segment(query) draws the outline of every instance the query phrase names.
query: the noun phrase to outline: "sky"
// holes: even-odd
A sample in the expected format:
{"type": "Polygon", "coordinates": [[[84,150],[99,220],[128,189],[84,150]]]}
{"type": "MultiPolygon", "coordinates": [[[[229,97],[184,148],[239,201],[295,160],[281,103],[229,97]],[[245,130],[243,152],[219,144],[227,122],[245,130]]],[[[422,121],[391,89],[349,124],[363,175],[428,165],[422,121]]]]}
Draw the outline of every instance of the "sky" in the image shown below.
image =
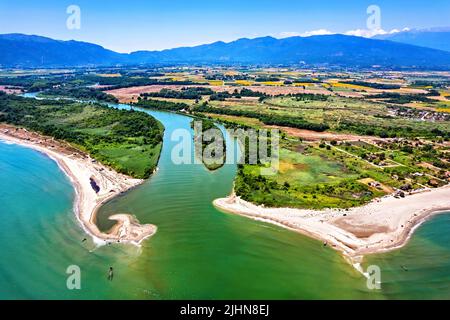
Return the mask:
{"type": "Polygon", "coordinates": [[[20,33],[40,35],[63,40],[77,40],[95,43],[119,52],[130,52],[140,50],[158,50],[183,46],[190,46],[221,41],[232,41],[243,37],[252,38],[263,36],[271,36],[279,38],[298,35],[305,36],[317,34],[342,33],[364,36],[372,36],[373,34],[394,32],[408,28],[450,27],[450,0],[370,0],[230,0],[58,0],[0,0],[0,33],[20,33]],[[367,10],[370,5],[377,5],[380,10],[380,27],[368,30],[367,21],[374,13],[368,14],[367,10]],[[67,8],[73,4],[79,9],[80,15],[75,13],[67,8]]]}

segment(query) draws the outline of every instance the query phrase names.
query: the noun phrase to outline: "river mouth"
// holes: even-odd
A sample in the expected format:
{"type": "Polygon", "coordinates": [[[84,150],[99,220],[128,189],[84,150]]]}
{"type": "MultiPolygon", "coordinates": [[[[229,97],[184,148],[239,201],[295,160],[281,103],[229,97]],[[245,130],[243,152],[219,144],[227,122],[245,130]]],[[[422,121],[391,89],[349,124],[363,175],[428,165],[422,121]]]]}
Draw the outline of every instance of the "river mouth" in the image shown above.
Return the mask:
{"type": "MultiPolygon", "coordinates": [[[[133,197],[143,191],[142,196],[147,198],[149,203],[159,199],[169,208],[174,205],[180,208],[188,206],[190,201],[182,201],[188,199],[199,198],[201,202],[206,203],[212,206],[212,201],[217,198],[231,193],[234,178],[236,174],[236,161],[231,161],[215,171],[209,171],[202,163],[197,163],[196,158],[191,125],[193,118],[179,114],[138,108],[134,107],[133,109],[148,113],[164,125],[163,145],[157,169],[149,179],[142,185],[114,199],[99,210],[96,217],[96,223],[101,231],[108,231],[116,223],[108,218],[115,212],[106,209],[130,196],[133,197]],[[184,130],[189,133],[188,142],[190,148],[188,148],[191,160],[189,163],[179,164],[173,159],[176,146],[185,143],[174,133],[184,130]],[[156,194],[147,194],[148,190],[154,190],[154,185],[158,185],[156,194]]],[[[237,141],[231,138],[223,127],[219,126],[224,134],[228,159],[236,159],[239,155],[239,147],[237,141]]],[[[108,104],[112,107],[129,110],[131,106],[124,104],[108,104]]],[[[141,223],[149,223],[140,220],[146,218],[137,213],[133,213],[141,223]]]]}
{"type": "MultiPolygon", "coordinates": [[[[352,291],[360,298],[364,295],[364,280],[334,249],[322,247],[320,242],[281,228],[219,211],[211,204],[215,199],[225,197],[231,193],[237,169],[235,164],[227,164],[215,171],[208,171],[203,164],[175,164],[171,159],[173,147],[179,142],[171,140],[174,130],[185,129],[191,131],[191,118],[182,115],[150,110],[140,110],[151,114],[165,126],[164,143],[157,172],[144,184],[109,202],[100,209],[97,216],[97,224],[102,231],[108,229],[114,224],[107,218],[117,212],[132,213],[142,224],[151,223],[158,227],[157,235],[142,243],[142,252],[135,265],[145,275],[161,285],[164,298],[175,299],[235,299],[239,298],[292,299],[320,297],[316,285],[305,286],[303,281],[314,283],[325,276],[336,290],[331,296],[339,297],[343,292],[337,287],[342,286],[354,289],[347,291],[349,298],[353,296],[352,291]],[[231,283],[230,287],[224,288],[223,283],[231,283]]],[[[238,143],[226,134],[227,151],[237,159],[238,155],[238,143]]],[[[126,104],[117,106],[121,108],[130,108],[126,104]]]]}
{"type": "MultiPolygon", "coordinates": [[[[414,253],[409,252],[409,245],[398,252],[399,256],[379,255],[370,259],[370,264],[380,264],[386,271],[387,290],[375,291],[367,289],[366,280],[336,252],[330,248],[324,248],[320,242],[276,226],[219,211],[211,204],[214,199],[226,196],[231,192],[237,166],[229,164],[211,173],[201,164],[175,165],[171,158],[171,151],[177,142],[171,139],[173,131],[182,128],[190,129],[191,118],[177,114],[146,110],[165,125],[164,144],[157,172],[142,185],[105,204],[98,213],[98,226],[109,229],[109,215],[117,213],[132,213],[142,224],[149,223],[159,226],[155,236],[143,242],[140,248],[123,245],[96,246],[88,241],[82,241],[87,237],[76,221],[71,207],[74,195],[70,183],[50,159],[19,147],[0,144],[2,163],[0,185],[2,192],[0,199],[10,213],[4,223],[0,225],[0,240],[4,247],[0,253],[0,298],[82,299],[366,299],[395,298],[410,296],[404,289],[416,285],[420,289],[426,262],[418,255],[406,262],[408,267],[421,266],[417,272],[404,272],[399,280],[397,266],[414,253]],[[65,286],[66,270],[69,265],[79,265],[83,272],[83,289],[79,292],[69,291],[65,286]],[[107,270],[114,265],[115,279],[113,283],[107,281],[107,270]],[[23,191],[31,195],[23,202],[23,191]]],[[[426,241],[420,241],[421,248],[434,248],[426,241]]],[[[439,246],[439,254],[444,258],[448,253],[439,246]]],[[[126,105],[115,105],[120,108],[130,108],[126,105]]],[[[449,274],[441,271],[444,278],[449,274]]],[[[435,287],[434,294],[441,289],[435,287]]],[[[417,239],[430,236],[426,234],[417,239]]]]}

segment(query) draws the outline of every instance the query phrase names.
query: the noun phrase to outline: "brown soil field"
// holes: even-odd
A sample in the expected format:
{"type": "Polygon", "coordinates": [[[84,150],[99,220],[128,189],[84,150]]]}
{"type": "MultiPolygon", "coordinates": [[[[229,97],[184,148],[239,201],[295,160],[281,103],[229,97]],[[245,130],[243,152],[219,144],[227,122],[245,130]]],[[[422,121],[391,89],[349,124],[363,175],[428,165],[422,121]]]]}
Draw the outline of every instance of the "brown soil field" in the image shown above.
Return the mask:
{"type": "Polygon", "coordinates": [[[279,129],[284,132],[288,135],[293,137],[297,137],[307,141],[323,141],[321,140],[330,141],[368,141],[383,140],[376,137],[341,133],[323,132],[318,132],[307,130],[286,127],[272,126],[266,126],[266,128],[273,129],[279,129]]]}
{"type": "Polygon", "coordinates": [[[305,89],[298,87],[286,87],[264,86],[216,86],[194,85],[151,85],[149,86],[141,86],[125,88],[110,90],[106,90],[105,92],[114,96],[124,103],[135,101],[140,94],[145,93],[153,93],[161,91],[163,89],[169,89],[178,91],[185,87],[206,87],[218,92],[228,91],[230,93],[237,89],[241,89],[245,88],[270,95],[289,94],[305,93],[316,94],[333,95],[333,93],[324,89],[305,89]]]}

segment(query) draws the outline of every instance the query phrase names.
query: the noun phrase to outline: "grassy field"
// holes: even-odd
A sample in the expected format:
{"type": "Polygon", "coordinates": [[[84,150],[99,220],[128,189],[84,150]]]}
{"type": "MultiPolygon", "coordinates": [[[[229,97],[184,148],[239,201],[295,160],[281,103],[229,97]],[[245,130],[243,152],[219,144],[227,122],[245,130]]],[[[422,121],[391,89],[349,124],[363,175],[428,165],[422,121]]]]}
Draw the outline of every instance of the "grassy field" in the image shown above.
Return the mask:
{"type": "Polygon", "coordinates": [[[281,149],[279,173],[274,176],[263,177],[259,175],[259,166],[244,165],[239,171],[235,184],[235,190],[237,194],[246,200],[259,204],[263,204],[267,206],[320,209],[325,208],[346,208],[360,205],[384,193],[371,190],[363,184],[356,182],[359,175],[346,167],[344,163],[332,158],[328,158],[326,154],[322,154],[315,146],[307,146],[302,154],[286,149],[281,149]]]}
{"type": "Polygon", "coordinates": [[[435,150],[430,154],[425,144],[417,148],[411,153],[400,151],[401,145],[392,145],[390,150],[362,142],[344,143],[334,146],[330,144],[320,143],[304,143],[285,140],[281,143],[279,172],[274,176],[260,176],[260,166],[254,165],[245,165],[240,168],[236,182],[236,193],[248,201],[269,206],[274,206],[321,209],[326,208],[347,208],[364,204],[378,197],[392,193],[397,190],[411,191],[417,189],[438,187],[446,184],[444,173],[448,165],[441,162],[439,167],[435,167],[430,163],[436,163],[436,158],[449,159],[448,153],[435,150]],[[370,159],[369,155],[382,155],[385,164],[370,159]]]}

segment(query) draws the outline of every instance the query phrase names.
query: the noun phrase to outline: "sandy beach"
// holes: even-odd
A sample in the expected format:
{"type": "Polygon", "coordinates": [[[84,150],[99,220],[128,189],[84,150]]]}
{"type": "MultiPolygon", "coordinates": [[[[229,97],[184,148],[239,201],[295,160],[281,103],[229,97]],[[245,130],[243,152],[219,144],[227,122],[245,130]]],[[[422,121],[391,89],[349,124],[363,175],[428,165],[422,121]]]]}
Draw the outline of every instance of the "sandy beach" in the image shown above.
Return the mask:
{"type": "Polygon", "coordinates": [[[321,211],[284,208],[267,208],[247,202],[233,195],[229,197],[215,200],[214,205],[220,210],[245,216],[254,219],[278,225],[317,239],[339,251],[353,264],[360,263],[365,255],[384,252],[400,248],[406,244],[417,227],[434,215],[450,210],[450,185],[438,189],[428,190],[424,192],[411,195],[398,199],[392,196],[388,196],[374,201],[364,206],[347,210],[326,209],[321,211]]]}
{"type": "Polygon", "coordinates": [[[139,245],[142,241],[155,234],[157,228],[153,225],[141,225],[130,213],[125,213],[113,215],[109,218],[118,222],[108,233],[101,232],[95,224],[96,214],[101,206],[113,198],[141,184],[143,180],[135,179],[119,173],[99,163],[80,150],[73,148],[69,144],[52,139],[27,130],[3,124],[0,124],[0,139],[30,148],[45,154],[54,160],[71,181],[76,191],[74,206],[75,214],[84,230],[98,243],[109,243],[113,242],[128,243],[139,245]]]}

